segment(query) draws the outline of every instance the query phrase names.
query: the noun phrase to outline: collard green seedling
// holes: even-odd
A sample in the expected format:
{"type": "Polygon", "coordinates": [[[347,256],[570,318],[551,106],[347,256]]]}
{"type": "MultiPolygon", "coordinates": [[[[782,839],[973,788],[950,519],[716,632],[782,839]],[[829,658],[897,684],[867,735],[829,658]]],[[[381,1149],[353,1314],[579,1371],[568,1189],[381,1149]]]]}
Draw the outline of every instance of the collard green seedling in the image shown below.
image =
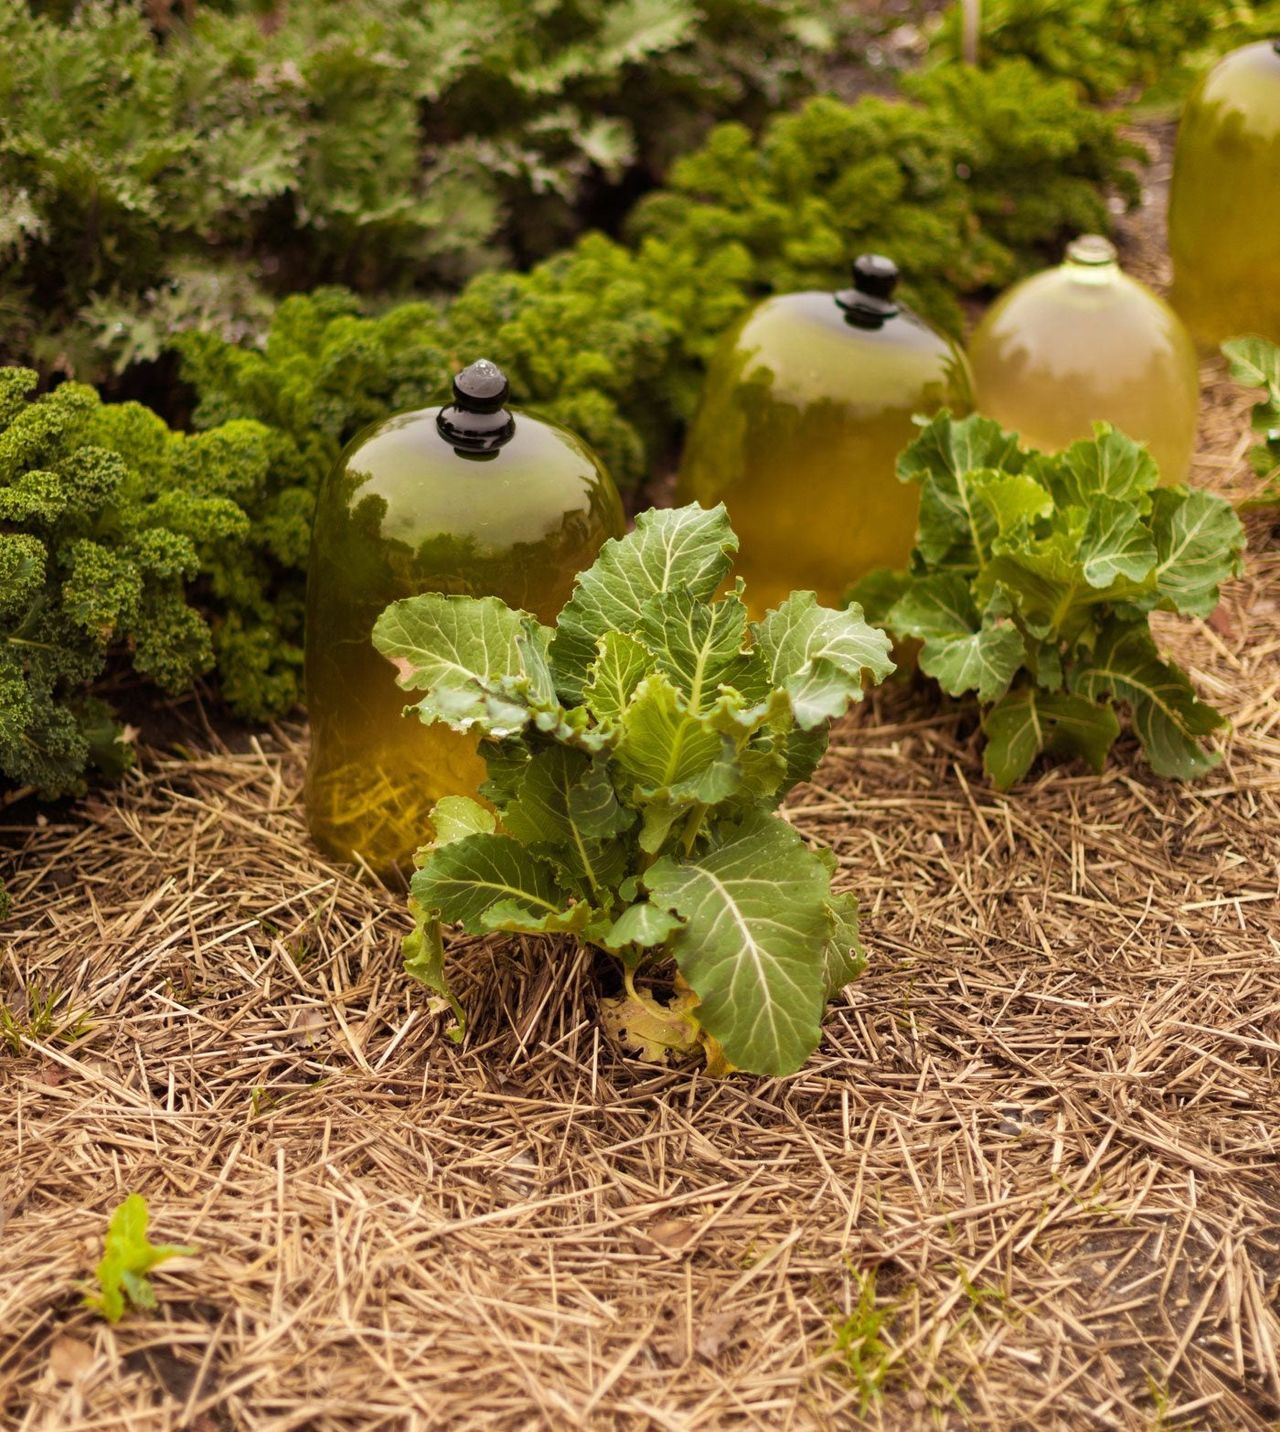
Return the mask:
{"type": "Polygon", "coordinates": [[[983,416],[956,421],[944,413],[933,419],[899,459],[899,478],[921,485],[920,520],[909,572],[872,574],[853,591],[898,639],[920,639],[919,667],[952,696],[975,695],[982,709],[986,771],[1001,789],[1021,779],[1042,752],[1078,755],[1099,771],[1120,731],[1120,711],[1125,710],[1156,773],[1187,780],[1208,771],[1221,758],[1202,744],[1226,720],[1198,698],[1186,673],[1159,653],[1149,627],[1149,614],[1157,609],[1207,617],[1218,603],[1220,582],[1241,570],[1244,531],[1227,501],[1202,491],[1159,487],[1157,466],[1143,447],[1101,423],[1093,436],[1054,456],[1020,450],[1017,437],[983,416]]]}
{"type": "Polygon", "coordinates": [[[374,644],[397,665],[402,686],[421,695],[417,716],[481,734],[490,808],[463,797],[441,802],[411,887],[418,928],[406,948],[410,971],[448,997],[438,919],[475,934],[504,931],[572,935],[618,957],[629,994],[617,1019],[643,1051],[704,1045],[712,1065],[775,1075],[796,1070],[817,1044],[824,1005],[862,966],[854,896],[831,890],[835,856],[813,848],[775,811],[787,790],[813,772],[825,749],[828,723],[892,669],[887,638],[866,624],[859,609],[824,610],[811,592],[794,594],[759,622],[749,623],[739,587],[720,596],[737,543],[723,509],[644,512],[631,535],[607,543],[551,629],[495,599],[426,594],[390,606],[375,626],[374,644]],[[674,1004],[662,1005],[635,986],[638,972],[673,959],[680,987],[674,1004]]]}
{"type": "Polygon", "coordinates": [[[1248,336],[1228,341],[1221,349],[1230,361],[1232,377],[1241,384],[1264,389],[1264,395],[1253,407],[1252,426],[1262,437],[1250,454],[1251,465],[1258,474],[1270,480],[1262,493],[1246,502],[1244,506],[1280,506],[1280,346],[1264,338],[1248,336]]]}
{"type": "Polygon", "coordinates": [[[112,1213],[105,1241],[104,1254],[96,1269],[100,1293],[85,1297],[85,1303],[112,1323],[119,1322],[126,1309],[126,1298],[136,1308],[150,1310],[156,1307],[155,1292],[146,1274],[157,1265],[172,1258],[192,1255],[196,1250],[188,1246],[152,1244],[147,1235],[149,1212],[145,1198],[135,1193],[127,1197],[112,1213]]]}

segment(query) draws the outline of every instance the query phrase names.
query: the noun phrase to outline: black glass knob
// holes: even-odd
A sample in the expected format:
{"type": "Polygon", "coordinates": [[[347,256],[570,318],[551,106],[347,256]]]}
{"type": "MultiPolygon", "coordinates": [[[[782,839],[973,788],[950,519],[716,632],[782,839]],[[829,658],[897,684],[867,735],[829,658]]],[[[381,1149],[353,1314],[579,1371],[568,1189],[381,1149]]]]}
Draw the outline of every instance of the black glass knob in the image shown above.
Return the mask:
{"type": "Polygon", "coordinates": [[[835,302],[844,310],[846,321],[856,326],[869,329],[877,329],[900,312],[899,306],[891,299],[899,278],[898,266],[888,257],[877,254],[863,254],[856,259],[853,266],[853,287],[839,292],[835,295],[835,302]]]}
{"type": "Polygon", "coordinates": [[[898,267],[889,257],[877,254],[863,254],[856,259],[853,266],[853,285],[859,292],[881,298],[890,298],[897,285],[899,277],[898,267]]]}
{"type": "Polygon", "coordinates": [[[502,370],[490,360],[482,359],[473,362],[453,378],[453,404],[442,408],[437,417],[437,427],[441,436],[462,455],[492,454],[515,434],[515,419],[504,407],[509,394],[509,384],[502,370]]]}
{"type": "Polygon", "coordinates": [[[509,394],[509,384],[502,370],[490,360],[480,358],[456,375],[452,385],[455,405],[464,411],[475,413],[495,413],[503,407],[509,394]]]}

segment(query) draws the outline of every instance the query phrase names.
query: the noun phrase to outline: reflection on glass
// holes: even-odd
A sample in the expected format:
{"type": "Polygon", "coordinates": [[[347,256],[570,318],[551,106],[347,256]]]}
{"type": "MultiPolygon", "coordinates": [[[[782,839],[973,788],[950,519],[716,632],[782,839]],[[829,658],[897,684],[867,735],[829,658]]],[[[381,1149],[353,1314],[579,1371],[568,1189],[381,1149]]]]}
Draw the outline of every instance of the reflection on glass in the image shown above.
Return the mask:
{"type": "Polygon", "coordinates": [[[838,604],[851,584],[873,568],[905,566],[913,544],[918,511],[918,488],[896,479],[896,458],[916,433],[911,416],[947,406],[960,415],[970,410],[969,378],[963,354],[907,311],[885,301],[882,322],[861,326],[831,293],[803,292],[768,299],[729,332],[712,361],[680,474],[677,499],[712,506],[723,499],[741,544],[734,570],[746,580],[746,601],[757,618],[795,589],[814,590],[824,604],[838,604]]]}
{"type": "Polygon", "coordinates": [[[474,738],[402,716],[413,695],[398,688],[392,666],[371,646],[372,626],[387,604],[422,591],[497,596],[551,624],[570,594],[578,571],[590,565],[605,540],[625,530],[620,502],[612,482],[590,451],[566,430],[519,415],[513,440],[493,453],[478,455],[456,451],[437,433],[437,407],[391,419],[357,436],[339,459],[319,495],[308,584],[306,683],[312,746],[306,786],[307,817],[314,838],[326,852],[343,859],[360,859],[380,873],[404,862],[429,834],[427,820],[434,802],[445,794],[475,795],[485,773],[474,738]]]}
{"type": "Polygon", "coordinates": [[[1193,452],[1199,399],[1198,369],[1193,342],[1173,310],[1147,288],[1120,270],[1113,245],[1099,236],[1085,236],[1069,246],[1066,263],[1022,281],[995,303],[976,329],[969,347],[977,408],[1021,436],[1026,446],[1053,452],[1092,434],[1095,421],[1104,420],[1149,447],[1166,484],[1185,481],[1193,452]]]}
{"type": "Polygon", "coordinates": [[[1173,302],[1199,343],[1210,348],[1233,336],[1257,333],[1280,343],[1280,41],[1263,41],[1232,52],[1205,76],[1190,96],[1179,127],[1169,207],[1169,245],[1174,269],[1173,302]]]}

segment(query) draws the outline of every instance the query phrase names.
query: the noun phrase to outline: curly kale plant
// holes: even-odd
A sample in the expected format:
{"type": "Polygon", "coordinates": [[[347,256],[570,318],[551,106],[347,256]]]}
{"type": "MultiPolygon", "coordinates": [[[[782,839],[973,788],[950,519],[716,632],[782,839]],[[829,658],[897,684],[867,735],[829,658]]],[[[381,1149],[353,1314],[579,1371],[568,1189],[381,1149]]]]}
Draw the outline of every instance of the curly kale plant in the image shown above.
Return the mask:
{"type": "Polygon", "coordinates": [[[670,190],[650,197],[636,212],[631,249],[594,234],[527,274],[482,274],[448,305],[410,304],[366,319],[351,296],[327,289],[283,302],[261,353],[205,332],[180,339],[185,375],[201,395],[196,421],[205,424],[248,415],[284,430],[296,445],[312,482],[359,427],[388,413],[432,401],[467,354],[484,350],[509,373],[515,400],[577,428],[600,451],[620,485],[635,485],[669,445],[697,395],[697,372],[725,328],[764,290],[844,284],[856,253],[880,247],[897,257],[922,307],[957,328],[955,294],[1004,283],[1062,233],[1107,227],[1106,189],[1112,183],[1133,194],[1125,160],[1137,152],[1120,139],[1113,119],[1082,106],[1065,83],[1044,80],[1017,64],[989,76],[936,73],[911,79],[914,103],[867,97],[850,106],[825,98],[771,123],[758,145],[742,125],[724,125],[674,169],[670,190]]]}
{"type": "Polygon", "coordinates": [[[240,421],[194,437],[173,432],[138,404],[107,405],[88,387],[69,383],[32,402],[28,397],[37,379],[30,370],[0,367],[0,778],[51,796],[79,790],[90,764],[112,773],[128,762],[109,707],[93,693],[96,682],[131,671],[168,692],[182,691],[218,657],[227,686],[261,679],[253,597],[260,589],[256,570],[273,538],[264,532],[267,548],[249,549],[250,524],[244,509],[266,485],[273,435],[259,425],[240,421]],[[189,599],[198,582],[202,607],[214,614],[214,629],[189,599]]]}
{"type": "Polygon", "coordinates": [[[758,144],[740,124],[721,125],[701,149],[674,164],[666,189],[641,200],[629,223],[632,235],[661,238],[674,249],[710,258],[729,245],[742,248],[755,290],[829,287],[845,275],[857,253],[876,249],[893,255],[908,278],[915,307],[956,332],[961,324],[955,294],[1005,284],[1065,234],[1111,227],[1105,194],[1112,186],[1134,203],[1139,191],[1127,164],[1144,152],[1120,136],[1116,119],[1084,105],[1068,82],[1042,77],[1020,60],[986,73],[956,67],[903,78],[906,100],[868,96],[849,106],[826,97],[813,100],[796,113],[771,120],[758,144]]]}
{"type": "Polygon", "coordinates": [[[317,0],[180,7],[186,20],[154,33],[163,5],[81,3],[60,23],[31,11],[26,0],[0,0],[0,280],[0,347],[87,378],[102,372],[104,350],[116,367],[157,354],[172,325],[209,325],[230,339],[262,323],[263,294],[339,281],[365,291],[458,282],[481,267],[547,253],[580,227],[580,212],[629,173],[658,178],[673,152],[698,141],[711,114],[752,120],[810,88],[840,26],[813,18],[801,0],[550,0],[423,4],[418,0],[317,0]]]}
{"type": "Polygon", "coordinates": [[[1000,789],[1019,781],[1043,751],[1078,755],[1099,771],[1120,731],[1118,708],[1127,710],[1149,762],[1158,774],[1190,780],[1221,759],[1201,743],[1226,720],[1198,698],[1186,673],[1160,655],[1149,628],[1149,613],[1159,610],[1206,616],[1218,605],[1220,583],[1241,570],[1244,531],[1227,501],[1203,491],[1159,487],[1156,464],[1143,447],[1100,423],[1095,436],[1054,455],[1020,451],[1017,437],[980,415],[956,421],[944,413],[933,419],[899,459],[899,477],[922,488],[919,525],[909,573],[874,573],[853,590],[897,639],[920,639],[919,667],[952,696],[975,695],[982,709],[986,770],[1000,789]]]}
{"type": "Polygon", "coordinates": [[[438,400],[460,364],[481,351],[501,365],[511,381],[513,402],[575,429],[598,451],[621,486],[635,486],[674,431],[673,392],[696,393],[696,374],[679,365],[679,344],[688,334],[713,334],[728,324],[746,302],[742,258],[731,251],[707,262],[655,243],[636,254],[600,235],[588,235],[572,249],[526,272],[479,275],[448,307],[408,303],[367,318],[353,296],[335,288],[292,297],[280,304],[263,350],[236,346],[208,333],[180,337],[184,375],[201,394],[195,422],[204,426],[250,415],[284,432],[313,488],[345,442],[367,423],[438,400]]]}
{"type": "Polygon", "coordinates": [[[417,717],[479,734],[488,767],[487,807],[463,797],[441,801],[411,889],[419,928],[407,945],[411,972],[448,995],[438,918],[474,934],[498,931],[572,935],[618,957],[630,992],[619,1018],[640,1046],[706,1047],[713,1064],[774,1075],[796,1070],[817,1044],[824,1005],[861,967],[854,898],[831,890],[835,856],[809,846],[775,810],[790,787],[811,775],[826,746],[828,722],[892,669],[887,638],[864,623],[860,612],[821,609],[812,593],[796,593],[759,622],[749,623],[739,588],[717,598],[737,545],[723,507],[642,513],[634,533],[606,544],[551,630],[496,599],[425,595],[397,602],[378,619],[374,643],[397,666],[402,687],[421,694],[417,717]],[[673,959],[684,994],[666,1008],[635,986],[637,973],[673,959]]]}
{"type": "Polygon", "coordinates": [[[1269,479],[1268,485],[1259,496],[1244,504],[1272,506],[1280,502],[1280,346],[1262,337],[1243,337],[1223,343],[1222,350],[1230,361],[1232,377],[1242,385],[1264,389],[1264,397],[1253,407],[1252,427],[1262,435],[1262,440],[1250,453],[1251,464],[1258,474],[1269,479]]]}
{"type": "MultiPolygon", "coordinates": [[[[1108,0],[981,0],[980,63],[997,63],[1012,56],[1026,58],[1041,72],[1071,81],[1097,101],[1154,85],[1161,99],[1175,97],[1189,85],[1199,65],[1208,57],[1273,32],[1280,10],[1271,0],[1144,0],[1139,4],[1115,4],[1108,0]]],[[[960,57],[963,10],[958,3],[949,9],[930,47],[930,59],[952,60],[960,57]]]]}

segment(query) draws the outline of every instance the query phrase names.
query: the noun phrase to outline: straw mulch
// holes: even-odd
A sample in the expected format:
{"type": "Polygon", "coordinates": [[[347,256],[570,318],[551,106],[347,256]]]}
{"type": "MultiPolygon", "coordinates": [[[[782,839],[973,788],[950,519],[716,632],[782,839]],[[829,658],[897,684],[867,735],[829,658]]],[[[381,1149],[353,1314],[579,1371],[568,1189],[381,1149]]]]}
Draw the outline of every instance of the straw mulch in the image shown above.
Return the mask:
{"type": "MultiPolygon", "coordinates": [[[[564,946],[476,941],[457,950],[475,1028],[460,1049],[398,967],[402,896],[358,883],[309,848],[298,806],[306,734],[298,728],[147,750],[127,783],[12,839],[6,870],[16,905],[1,951],[0,1000],[21,1017],[37,995],[59,993],[56,1027],[0,1053],[0,1423],[22,1429],[724,1428],[1273,1426],[1280,1412],[1280,560],[1267,525],[1255,521],[1249,569],[1209,622],[1165,622],[1160,633],[1235,723],[1220,770],[1190,789],[1156,780],[1125,743],[1101,778],[1057,764],[1005,797],[982,779],[972,715],[909,687],[883,691],[836,733],[830,759],[790,806],[797,826],[832,843],[863,902],[871,968],[831,1010],[821,1051],[793,1079],[721,1081],[622,1061],[599,1033],[590,968],[564,946]],[[112,1206],[135,1189],[149,1198],[156,1238],[200,1249],[154,1274],[160,1309],[111,1328],[79,1306],[112,1206]],[[83,1013],[88,1032],[57,1029],[83,1013]]],[[[1243,488],[1246,398],[1211,372],[1198,481],[1243,488]]]]}

